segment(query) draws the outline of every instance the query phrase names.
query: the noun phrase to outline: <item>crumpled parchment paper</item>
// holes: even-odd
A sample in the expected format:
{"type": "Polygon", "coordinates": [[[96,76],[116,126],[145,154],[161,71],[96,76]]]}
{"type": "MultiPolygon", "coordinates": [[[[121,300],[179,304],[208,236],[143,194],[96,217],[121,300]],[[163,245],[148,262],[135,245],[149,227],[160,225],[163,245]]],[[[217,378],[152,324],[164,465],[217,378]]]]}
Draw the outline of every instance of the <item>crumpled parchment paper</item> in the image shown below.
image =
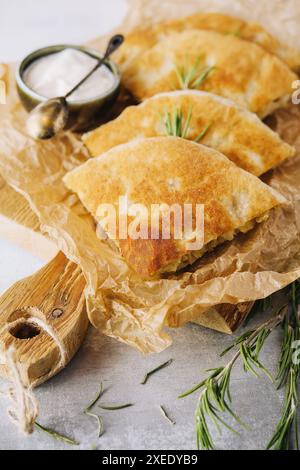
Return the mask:
{"type": "MultiPolygon", "coordinates": [[[[143,352],[158,352],[171,344],[170,338],[164,330],[164,326],[178,327],[197,318],[209,308],[223,303],[234,304],[251,301],[265,297],[282,288],[300,276],[300,105],[291,105],[289,109],[280,111],[269,119],[270,125],[277,130],[284,139],[298,148],[297,156],[274,171],[264,176],[265,181],[286,196],[290,203],[272,212],[270,219],[247,234],[238,236],[234,241],[221,246],[184,274],[166,279],[148,282],[142,281],[108,243],[97,238],[94,221],[75,196],[68,192],[62,182],[62,175],[88,159],[88,153],[80,140],[80,136],[67,132],[49,141],[37,142],[28,137],[25,130],[26,113],[22,108],[15,91],[13,66],[3,66],[2,74],[7,86],[7,105],[0,107],[0,173],[7,183],[24,196],[39,218],[42,231],[50,236],[69,259],[79,264],[87,280],[86,294],[88,314],[93,325],[104,333],[137,348],[143,352]]],[[[169,11],[174,11],[174,0],[161,2],[147,0],[147,13],[149,22],[151,3],[153,15],[160,11],[160,19],[168,17],[169,11]],[[166,8],[167,2],[171,10],[166,8]]],[[[128,17],[121,31],[138,24],[144,13],[145,1],[135,1],[134,15],[128,17]]],[[[192,8],[207,2],[189,0],[179,12],[189,14],[192,8]]],[[[293,0],[282,2],[277,1],[273,3],[292,4],[293,0]]],[[[248,0],[244,4],[250,6],[253,2],[248,0]]]]}

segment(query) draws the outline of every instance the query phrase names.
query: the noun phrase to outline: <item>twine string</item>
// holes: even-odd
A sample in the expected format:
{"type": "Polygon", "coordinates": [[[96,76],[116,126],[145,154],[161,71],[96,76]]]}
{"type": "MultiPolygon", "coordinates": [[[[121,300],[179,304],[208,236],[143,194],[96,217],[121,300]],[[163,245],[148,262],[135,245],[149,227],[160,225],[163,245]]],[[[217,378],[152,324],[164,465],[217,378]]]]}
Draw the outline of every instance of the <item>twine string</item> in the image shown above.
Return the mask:
{"type": "MultiPolygon", "coordinates": [[[[11,346],[2,352],[7,366],[10,372],[12,386],[9,388],[8,395],[12,401],[13,407],[7,411],[11,419],[19,428],[24,434],[29,434],[33,432],[35,422],[39,412],[39,407],[38,402],[33,392],[27,375],[27,381],[25,381],[24,373],[24,366],[21,362],[16,360],[15,347],[11,346]]],[[[54,328],[40,318],[31,315],[29,318],[20,318],[10,323],[6,323],[0,330],[0,336],[4,333],[21,324],[27,323],[37,326],[51,338],[59,348],[60,356],[60,360],[55,370],[62,368],[66,365],[67,359],[67,352],[65,346],[58,336],[54,328]]],[[[27,311],[32,314],[32,309],[27,308],[27,311]]]]}

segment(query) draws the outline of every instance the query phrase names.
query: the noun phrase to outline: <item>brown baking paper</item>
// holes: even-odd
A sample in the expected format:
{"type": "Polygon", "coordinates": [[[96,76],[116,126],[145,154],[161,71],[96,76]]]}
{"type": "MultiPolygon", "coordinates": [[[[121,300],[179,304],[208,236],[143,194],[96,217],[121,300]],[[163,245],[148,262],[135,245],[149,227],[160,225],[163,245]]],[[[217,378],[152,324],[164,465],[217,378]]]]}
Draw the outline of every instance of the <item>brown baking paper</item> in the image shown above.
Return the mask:
{"type": "MultiPolygon", "coordinates": [[[[170,345],[171,341],[163,326],[178,327],[189,321],[195,320],[211,307],[226,303],[235,305],[265,297],[282,288],[300,276],[300,106],[291,105],[289,109],[277,112],[269,121],[285,140],[297,147],[297,157],[264,177],[267,182],[287,197],[289,203],[273,212],[269,220],[245,235],[238,236],[233,242],[223,245],[200,261],[188,272],[171,278],[148,282],[142,281],[108,243],[97,238],[94,221],[74,195],[69,193],[62,183],[62,178],[65,173],[88,159],[88,154],[78,135],[67,132],[49,141],[37,142],[27,136],[25,130],[26,113],[22,108],[15,91],[13,66],[5,66],[2,73],[7,87],[7,105],[0,107],[0,173],[7,183],[26,198],[33,210],[39,217],[42,232],[49,235],[68,258],[80,265],[87,281],[86,294],[88,315],[93,325],[104,333],[133,346],[144,352],[158,352],[170,345]]],[[[148,1],[138,3],[140,7],[147,4],[147,22],[150,17],[150,5],[155,8],[155,14],[164,19],[174,9],[174,2],[148,1]]],[[[134,15],[126,20],[123,31],[139,23],[145,11],[135,5],[134,15]]],[[[190,13],[190,8],[202,2],[188,1],[186,10],[181,7],[180,13],[190,13]]],[[[289,3],[276,1],[271,4],[289,3]]],[[[246,5],[254,3],[247,0],[246,5]]]]}

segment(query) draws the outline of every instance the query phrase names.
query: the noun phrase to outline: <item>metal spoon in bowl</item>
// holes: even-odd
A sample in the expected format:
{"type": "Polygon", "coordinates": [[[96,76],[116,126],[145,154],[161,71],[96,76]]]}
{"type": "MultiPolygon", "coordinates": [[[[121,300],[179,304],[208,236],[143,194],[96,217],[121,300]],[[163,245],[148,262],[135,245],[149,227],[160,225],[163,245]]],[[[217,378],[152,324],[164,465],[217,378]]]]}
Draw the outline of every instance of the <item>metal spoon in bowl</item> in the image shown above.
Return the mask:
{"type": "Polygon", "coordinates": [[[33,109],[29,115],[27,122],[27,130],[30,136],[36,139],[48,139],[52,137],[62,130],[66,126],[69,114],[69,109],[67,101],[67,98],[85,82],[105,61],[124,41],[124,37],[119,34],[112,36],[109,42],[106,51],[104,55],[90,72],[63,97],[52,98],[40,104],[33,109]]]}

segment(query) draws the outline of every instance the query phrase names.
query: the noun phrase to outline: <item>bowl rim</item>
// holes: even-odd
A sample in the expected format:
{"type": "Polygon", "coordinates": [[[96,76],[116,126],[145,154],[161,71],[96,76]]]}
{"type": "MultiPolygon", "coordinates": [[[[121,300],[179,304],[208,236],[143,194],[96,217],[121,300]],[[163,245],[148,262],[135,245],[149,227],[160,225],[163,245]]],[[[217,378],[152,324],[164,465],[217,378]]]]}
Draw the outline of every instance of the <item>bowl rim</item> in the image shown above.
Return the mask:
{"type": "MultiPolygon", "coordinates": [[[[97,59],[102,58],[104,54],[99,51],[99,50],[82,45],[66,44],[56,44],[54,45],[46,46],[35,50],[26,55],[17,67],[15,76],[17,84],[22,91],[33,99],[43,102],[49,100],[50,98],[40,95],[27,85],[23,79],[23,73],[28,66],[36,60],[45,56],[62,51],[65,49],[70,48],[78,50],[91,56],[97,59]]],[[[107,59],[105,63],[114,75],[115,81],[110,89],[92,98],[80,100],[69,101],[69,107],[88,105],[110,96],[119,88],[121,81],[121,77],[120,72],[116,64],[113,60],[107,59]]]]}

